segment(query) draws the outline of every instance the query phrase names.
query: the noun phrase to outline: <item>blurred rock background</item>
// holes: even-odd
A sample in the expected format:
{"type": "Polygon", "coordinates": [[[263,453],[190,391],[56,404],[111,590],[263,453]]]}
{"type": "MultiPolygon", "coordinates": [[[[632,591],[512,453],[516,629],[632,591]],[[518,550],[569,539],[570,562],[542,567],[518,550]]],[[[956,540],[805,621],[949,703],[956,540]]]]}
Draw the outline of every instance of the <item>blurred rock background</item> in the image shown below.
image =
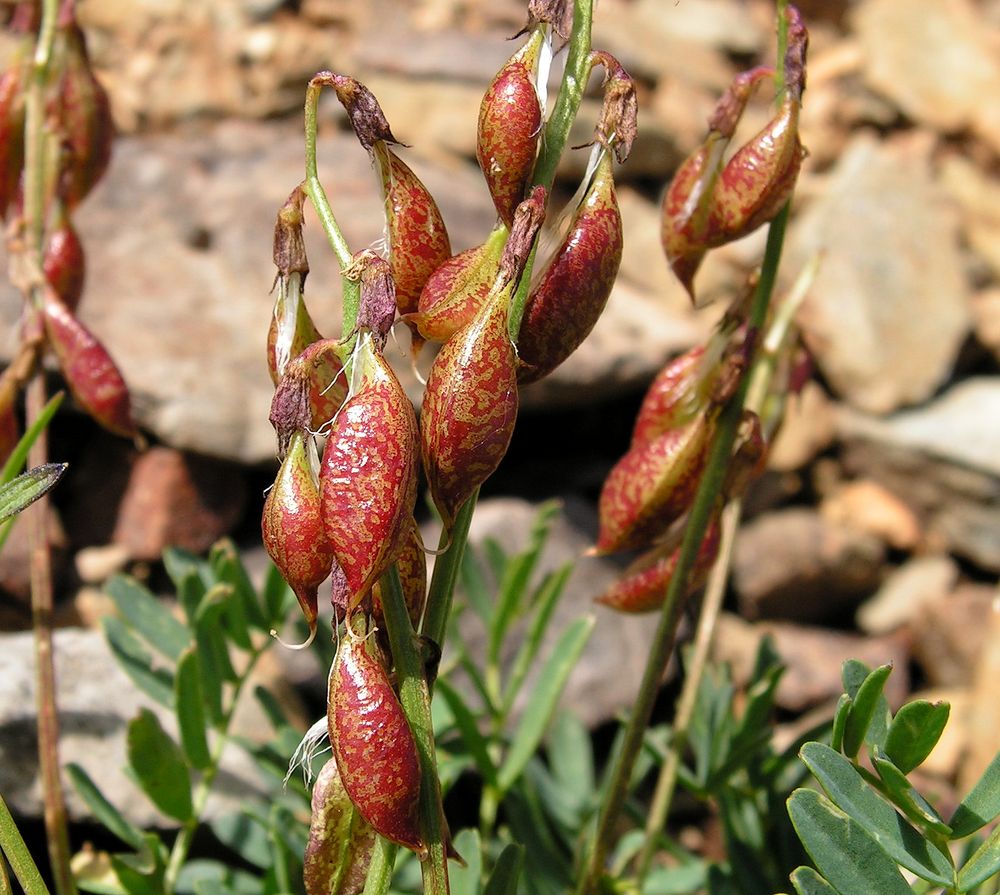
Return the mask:
{"type": "MultiPolygon", "coordinates": [[[[994,684],[1000,633],[995,584],[1000,553],[1000,1],[914,0],[802,0],[812,40],[802,128],[809,155],[797,191],[782,272],[786,285],[817,250],[824,254],[819,274],[799,319],[818,372],[791,409],[739,538],[716,654],[745,676],[758,639],[769,632],[789,665],[779,702],[792,716],[827,707],[838,692],[841,660],[894,661],[894,702],[916,691],[953,701],[952,729],[924,770],[946,787],[972,781],[1000,746],[994,684]]],[[[301,107],[305,82],[319,68],[350,72],[374,89],[413,166],[441,204],[456,252],[484,239],[494,212],[474,158],[476,114],[483,90],[514,47],[505,40],[523,24],[523,4],[514,0],[297,0],[80,0],[79,11],[121,132],[109,174],[77,218],[89,258],[82,317],[108,345],[130,382],[139,418],[155,446],[142,454],[67,411],[52,428],[52,457],[72,464],[56,495],[60,623],[90,629],[107,607],[99,585],[120,569],[163,585],[156,559],[167,544],[200,551],[229,534],[260,568],[259,514],[276,465],[263,346],[272,306],[271,230],[276,209],[303,175],[301,107]]],[[[534,503],[556,496],[567,502],[545,562],[578,557],[594,537],[596,497],[605,474],[625,449],[643,387],[664,362],[705,335],[719,310],[694,311],[666,268],[658,238],[658,198],[678,163],[698,144],[714,101],[736,71],[773,57],[772,6],[767,0],[600,0],[593,45],[615,52],[640,85],[640,134],[631,159],[617,174],[625,231],[623,268],[605,316],[583,348],[547,381],[527,391],[510,456],[487,486],[474,534],[515,547],[526,538],[534,503]]],[[[0,787],[22,814],[39,811],[32,769],[11,760],[30,733],[30,675],[7,673],[28,663],[27,569],[23,533],[16,529],[0,563],[0,787]]],[[[343,229],[355,249],[374,243],[383,231],[376,180],[337,103],[323,101],[319,168],[343,229]]],[[[598,634],[568,695],[572,705],[596,726],[627,704],[637,685],[648,624],[599,611],[598,634]]],[[[705,301],[732,295],[762,254],[764,231],[711,254],[697,281],[705,301]]],[[[75,718],[100,707],[108,717],[63,758],[74,761],[120,734],[134,707],[126,701],[109,710],[101,688],[81,692],[82,675],[67,670],[60,682],[75,718]]],[[[336,332],[338,287],[334,261],[311,217],[309,305],[323,332],[336,332]]],[[[563,611],[584,613],[617,566],[587,558],[578,567],[563,611]]],[[[66,631],[67,668],[112,664],[94,631],[66,631]]],[[[14,291],[0,285],[1,352],[9,357],[20,306],[14,291]]],[[[272,669],[272,680],[296,679],[308,707],[323,686],[288,660],[272,669]]],[[[580,149],[559,170],[559,197],[569,199],[587,162],[580,149]]],[[[587,141],[599,105],[594,84],[570,143],[587,141]]],[[[747,135],[768,116],[765,90],[748,114],[747,135]]]]}

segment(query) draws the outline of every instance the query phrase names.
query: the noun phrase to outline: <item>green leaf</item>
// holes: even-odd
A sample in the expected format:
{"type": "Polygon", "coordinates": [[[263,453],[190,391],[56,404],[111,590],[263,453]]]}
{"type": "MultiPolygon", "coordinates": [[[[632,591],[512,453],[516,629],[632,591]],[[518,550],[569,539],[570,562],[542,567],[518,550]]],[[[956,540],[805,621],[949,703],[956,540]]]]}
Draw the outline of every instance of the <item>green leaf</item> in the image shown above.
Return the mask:
{"type": "Polygon", "coordinates": [[[849,760],[822,743],[810,742],[801,749],[801,757],[817,779],[832,802],[870,835],[885,853],[897,863],[924,879],[942,886],[950,886],[954,878],[954,871],[951,861],[908,824],[888,803],[872,790],[849,760]]]}
{"type": "Polygon", "coordinates": [[[704,861],[689,861],[674,867],[657,867],[649,873],[642,888],[642,895],[685,895],[703,890],[706,886],[707,866],[704,861]]]}
{"type": "Polygon", "coordinates": [[[791,873],[791,880],[798,895],[840,895],[837,891],[811,867],[801,866],[791,873]]]}
{"type": "Polygon", "coordinates": [[[520,876],[524,860],[524,848],[516,843],[510,843],[503,849],[497,860],[492,873],[483,891],[483,895],[516,895],[520,876]]]}
{"type": "Polygon", "coordinates": [[[0,487],[0,524],[18,514],[49,491],[61,478],[68,466],[66,463],[50,463],[33,468],[0,487]]]}
{"type": "Polygon", "coordinates": [[[886,664],[872,671],[858,687],[856,693],[852,694],[853,703],[847,716],[843,740],[843,752],[850,758],[855,758],[863,742],[867,741],[877,746],[884,743],[888,721],[888,707],[883,694],[884,686],[892,670],[891,664],[886,664]]]}
{"type": "Polygon", "coordinates": [[[165,668],[154,668],[152,656],[121,620],[112,616],[106,616],[101,620],[102,626],[113,656],[136,686],[158,703],[168,708],[174,708],[174,684],[173,675],[165,668]]]}
{"type": "Polygon", "coordinates": [[[919,766],[929,755],[942,735],[950,715],[950,705],[946,702],[931,703],[924,700],[915,700],[903,706],[897,713],[890,724],[885,743],[885,754],[905,775],[919,766]]]}
{"type": "Polygon", "coordinates": [[[534,753],[546,729],[569,675],[576,664],[594,628],[595,620],[594,616],[586,616],[578,619],[568,626],[559,639],[539,675],[538,682],[526,707],[509,750],[499,771],[498,780],[501,791],[507,791],[520,774],[527,762],[534,753]]]}
{"type": "Polygon", "coordinates": [[[127,733],[127,755],[130,769],[137,782],[153,803],[166,815],[182,822],[190,819],[193,810],[189,774],[179,747],[163,730],[156,716],[149,709],[142,709],[137,717],[129,723],[127,733]]]}
{"type": "Polygon", "coordinates": [[[831,744],[835,751],[841,752],[843,748],[843,740],[847,718],[853,705],[853,699],[846,693],[840,696],[836,707],[831,734],[831,744]]]}
{"type": "Polygon", "coordinates": [[[949,822],[952,829],[951,838],[956,839],[967,836],[989,823],[1000,814],[1000,753],[998,753],[973,788],[960,803],[949,822]]]}
{"type": "Polygon", "coordinates": [[[468,603],[488,629],[493,615],[493,595],[489,586],[476,550],[471,545],[467,545],[459,568],[461,587],[468,603]]]}
{"type": "Polygon", "coordinates": [[[46,404],[34,422],[21,437],[6,461],[0,474],[0,481],[4,484],[11,482],[24,466],[31,448],[48,425],[64,400],[65,393],[61,391],[54,395],[46,404]]]}
{"type": "Polygon", "coordinates": [[[219,580],[233,585],[236,597],[242,605],[246,619],[253,628],[266,633],[273,627],[269,621],[235,545],[230,539],[226,538],[215,545],[210,554],[210,561],[219,580]]]}
{"type": "Polygon", "coordinates": [[[111,579],[106,586],[106,590],[125,622],[137,632],[153,647],[172,662],[176,662],[180,655],[191,643],[191,633],[155,596],[133,579],[119,575],[111,579]]]}
{"type": "Polygon", "coordinates": [[[570,712],[558,712],[550,731],[547,751],[548,765],[561,791],[571,802],[578,813],[584,811],[595,795],[595,774],[591,738],[585,726],[570,712]]]}
{"type": "Polygon", "coordinates": [[[903,878],[895,864],[869,835],[854,821],[815,791],[799,789],[788,800],[789,814],[796,831],[820,873],[838,890],[846,895],[912,895],[912,891],[903,878]]]}
{"type": "Polygon", "coordinates": [[[964,865],[959,873],[957,888],[959,892],[968,892],[984,882],[991,877],[1000,872],[1000,827],[996,827],[988,838],[964,865]]]}
{"type": "Polygon", "coordinates": [[[480,840],[478,830],[464,829],[457,836],[454,841],[455,850],[462,856],[466,863],[465,868],[454,862],[449,862],[449,879],[451,895],[480,895],[482,884],[482,857],[480,840]]]}
{"type": "Polygon", "coordinates": [[[497,783],[497,770],[488,753],[488,743],[480,731],[477,720],[460,695],[442,678],[435,683],[435,689],[444,699],[452,714],[455,723],[461,735],[462,740],[487,784],[494,787],[497,783]]]}
{"type": "Polygon", "coordinates": [[[886,788],[893,803],[902,810],[904,814],[916,823],[945,837],[949,836],[953,832],[936,811],[909,782],[906,777],[880,750],[876,750],[873,756],[873,763],[886,788]]]}
{"type": "Polygon", "coordinates": [[[126,844],[135,849],[141,849],[144,841],[142,831],[130,823],[106,798],[83,768],[74,762],[66,765],[66,771],[79,796],[100,824],[126,844]]]}
{"type": "Polygon", "coordinates": [[[269,867],[271,862],[270,843],[266,824],[246,813],[235,813],[220,816],[211,821],[210,825],[214,834],[223,844],[231,849],[250,864],[262,869],[269,867]]]}
{"type": "Polygon", "coordinates": [[[280,628],[295,600],[293,592],[284,580],[280,572],[275,566],[271,565],[268,569],[262,591],[262,601],[268,621],[269,628],[280,628]]]}
{"type": "Polygon", "coordinates": [[[201,683],[202,676],[197,653],[194,648],[189,648],[182,655],[178,663],[175,680],[176,707],[181,743],[185,754],[192,767],[203,770],[211,766],[212,762],[206,732],[207,727],[201,683]]]}

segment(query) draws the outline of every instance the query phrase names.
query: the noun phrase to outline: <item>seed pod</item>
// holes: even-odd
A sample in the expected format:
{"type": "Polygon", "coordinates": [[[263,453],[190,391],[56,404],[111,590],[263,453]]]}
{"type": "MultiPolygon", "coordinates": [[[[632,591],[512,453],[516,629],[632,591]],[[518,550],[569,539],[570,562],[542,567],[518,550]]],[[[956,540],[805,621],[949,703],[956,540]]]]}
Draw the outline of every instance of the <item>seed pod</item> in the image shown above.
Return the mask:
{"type": "Polygon", "coordinates": [[[632,448],[647,444],[665,432],[686,422],[699,408],[696,398],[699,375],[705,353],[705,345],[698,345],[669,362],[656,376],[646,392],[635,421],[631,444],[632,448]]]}
{"type": "Polygon", "coordinates": [[[359,603],[397,555],[415,506],[417,471],[417,427],[413,407],[388,364],[374,346],[370,331],[361,331],[353,360],[352,393],[334,421],[326,443],[320,474],[323,519],[327,537],[344,572],[351,594],[351,608],[359,603]]]}
{"type": "Polygon", "coordinates": [[[308,842],[305,850],[303,875],[306,895],[358,895],[363,889],[375,841],[375,831],[362,817],[351,801],[341,779],[336,760],[330,758],[319,772],[312,791],[312,811],[308,842]]]}
{"type": "Polygon", "coordinates": [[[599,502],[600,530],[594,553],[605,554],[648,546],[689,508],[697,490],[711,444],[717,413],[711,411],[702,413],[681,427],[669,430],[646,444],[630,449],[611,471],[603,486],[599,502]]]}
{"type": "Polygon", "coordinates": [[[485,303],[499,271],[500,260],[508,231],[506,227],[502,226],[493,231],[484,244],[464,251],[448,259],[434,271],[421,292],[417,312],[406,315],[403,319],[417,328],[421,337],[428,340],[445,342],[470,321],[485,303]]]}
{"type": "Polygon", "coordinates": [[[414,851],[422,858],[428,853],[419,831],[419,810],[420,766],[414,737],[384,668],[367,650],[366,641],[349,630],[340,644],[330,675],[328,695],[328,719],[330,738],[343,786],[362,817],[383,837],[414,851]]]}
{"type": "MultiPolygon", "coordinates": [[[[401,549],[396,561],[409,618],[414,630],[418,630],[426,601],[427,591],[427,576],[426,557],[418,526],[415,519],[411,519],[407,527],[401,549]]],[[[380,633],[385,629],[381,583],[375,583],[372,595],[372,614],[380,633]]]]}
{"type": "Polygon", "coordinates": [[[273,486],[268,493],[262,516],[262,538],[266,550],[297,598],[313,635],[316,629],[318,605],[318,586],[329,576],[333,562],[333,552],[325,536],[321,514],[318,478],[310,454],[315,451],[305,433],[299,430],[292,439],[273,486]]]}
{"type": "Polygon", "coordinates": [[[137,436],[137,429],[132,416],[129,392],[123,377],[106,349],[87,328],[83,326],[59,298],[52,288],[44,289],[43,308],[47,338],[57,358],[64,377],[77,400],[96,421],[114,433],[129,437],[137,436]]]}
{"type": "Polygon", "coordinates": [[[85,254],[78,235],[69,218],[64,211],[58,215],[44,251],[43,271],[46,279],[69,310],[75,313],[82,295],[85,278],[85,254]]]}
{"type": "Polygon", "coordinates": [[[536,29],[521,49],[511,57],[494,78],[481,103],[478,122],[477,157],[499,216],[506,226],[512,227],[514,211],[521,200],[535,160],[542,119],[542,110],[534,80],[542,44],[542,32],[536,29]]]}
{"type": "MultiPolygon", "coordinates": [[[[624,613],[639,613],[655,611],[662,607],[670,581],[674,574],[680,555],[680,546],[667,549],[657,549],[635,561],[625,572],[622,578],[595,600],[597,602],[624,613]]],[[[698,551],[688,582],[685,595],[689,596],[703,586],[718,553],[720,541],[720,527],[717,515],[710,522],[698,551]]]]}
{"type": "Polygon", "coordinates": [[[0,218],[6,217],[8,208],[18,192],[23,166],[25,107],[24,95],[34,43],[34,4],[25,2],[17,7],[9,27],[11,32],[32,35],[21,40],[11,53],[7,68],[0,76],[0,218]]]}
{"type": "Polygon", "coordinates": [[[15,448],[20,438],[20,429],[14,405],[14,401],[16,393],[14,389],[3,389],[0,393],[0,464],[5,463],[15,448]]]}
{"type": "Polygon", "coordinates": [[[450,241],[441,213],[427,189],[408,166],[393,153],[383,141],[378,141],[373,148],[379,168],[385,200],[389,257],[396,293],[396,303],[401,315],[417,311],[422,290],[432,274],[451,254],[450,241]]]}
{"type": "Polygon", "coordinates": [[[618,272],[622,254],[622,223],[615,193],[611,159],[608,152],[601,148],[599,160],[588,188],[576,212],[568,233],[530,294],[520,328],[517,346],[523,366],[519,375],[519,382],[533,382],[545,376],[569,357],[590,333],[603,311],[618,272]]]}
{"type": "Polygon", "coordinates": [[[288,442],[294,432],[305,429],[315,432],[321,431],[330,423],[347,398],[348,384],[340,358],[342,346],[336,339],[321,339],[312,343],[288,364],[272,399],[270,420],[278,435],[279,456],[284,456],[288,442]]]}

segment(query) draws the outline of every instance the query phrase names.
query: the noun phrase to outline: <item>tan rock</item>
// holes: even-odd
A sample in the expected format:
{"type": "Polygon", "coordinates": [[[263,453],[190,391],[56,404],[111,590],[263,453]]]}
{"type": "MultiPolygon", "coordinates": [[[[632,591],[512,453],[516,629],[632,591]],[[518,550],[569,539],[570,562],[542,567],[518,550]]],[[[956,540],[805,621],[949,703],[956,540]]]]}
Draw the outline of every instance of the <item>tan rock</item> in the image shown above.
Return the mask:
{"type": "Polygon", "coordinates": [[[940,599],[952,590],[957,581],[959,571],[957,565],[950,557],[938,555],[918,557],[909,560],[889,576],[875,595],[861,606],[857,614],[858,626],[865,632],[871,634],[883,634],[909,624],[921,612],[924,605],[940,599]]]}
{"type": "Polygon", "coordinates": [[[909,550],[917,546],[922,536],[921,525],[915,512],[900,498],[877,481],[863,479],[846,484],[821,504],[820,511],[831,522],[852,527],[870,533],[896,549],[909,550]]]}
{"type": "Polygon", "coordinates": [[[768,467],[777,471],[786,472],[800,469],[831,444],[835,433],[834,419],[831,404],[824,391],[817,383],[809,381],[798,396],[792,396],[787,404],[784,420],[768,453],[768,467]]]}
{"type": "Polygon", "coordinates": [[[995,177],[987,175],[967,159],[956,155],[951,155],[942,164],[940,180],[962,208],[961,224],[970,247],[991,269],[995,278],[1000,278],[1000,186],[995,177]]]}
{"type": "Polygon", "coordinates": [[[961,767],[959,781],[962,790],[967,791],[975,784],[1000,750],[1000,702],[997,698],[997,681],[1000,677],[1000,592],[995,590],[988,616],[984,623],[985,641],[977,662],[973,683],[971,703],[966,718],[966,729],[969,745],[969,752],[961,767]]]}
{"type": "Polygon", "coordinates": [[[995,590],[981,585],[967,584],[960,586],[950,594],[925,604],[913,620],[912,630],[914,658],[919,662],[928,680],[935,686],[968,686],[974,682],[984,650],[990,642],[994,611],[995,590]]]}
{"type": "Polygon", "coordinates": [[[1000,359],[1000,288],[995,287],[983,290],[975,295],[972,300],[973,328],[980,343],[991,350],[996,358],[1000,359]]]}

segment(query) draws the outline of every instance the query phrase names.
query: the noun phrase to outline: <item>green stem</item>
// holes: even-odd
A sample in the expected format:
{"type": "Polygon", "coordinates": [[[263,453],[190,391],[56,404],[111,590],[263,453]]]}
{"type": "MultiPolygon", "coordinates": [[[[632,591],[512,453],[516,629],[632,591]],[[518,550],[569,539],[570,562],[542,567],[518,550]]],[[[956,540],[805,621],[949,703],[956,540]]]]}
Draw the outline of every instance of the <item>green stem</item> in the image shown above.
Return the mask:
{"type": "Polygon", "coordinates": [[[313,205],[329,243],[335,253],[341,268],[343,293],[343,318],[342,331],[345,337],[355,329],[360,297],[360,282],[350,278],[346,273],[353,261],[352,253],[337,222],[325,191],[318,177],[317,162],[317,111],[322,85],[313,79],[307,88],[304,112],[305,126],[305,154],[306,176],[303,189],[313,205]]]}
{"type": "Polygon", "coordinates": [[[398,846],[381,837],[377,837],[367,875],[364,888],[363,895],[387,895],[390,887],[398,846]]]}
{"type": "MultiPolygon", "coordinates": [[[[534,168],[531,185],[540,185],[551,191],[559,161],[565,148],[572,125],[577,115],[592,68],[590,56],[593,7],[593,0],[575,0],[573,25],[562,82],[551,114],[543,131],[540,152],[534,168]]],[[[512,299],[509,315],[509,331],[515,343],[530,290],[531,275],[538,243],[537,239],[529,256],[517,290],[512,299]]]]}
{"type": "MultiPolygon", "coordinates": [[[[743,376],[738,391],[722,410],[708,461],[686,525],[677,565],[671,579],[641,683],[624,735],[622,747],[618,755],[577,891],[589,895],[597,892],[613,833],[624,804],[628,785],[666,666],[673,649],[683,596],[713,508],[723,485],[741,419],[749,379],[743,376]]],[[[769,226],[765,254],[749,317],[750,328],[759,331],[765,321],[780,259],[788,213],[787,204],[769,226]]]]}
{"type": "Polygon", "coordinates": [[[49,895],[49,892],[2,796],[0,796],[0,847],[22,887],[26,895],[49,895]]]}
{"type": "Polygon", "coordinates": [[[467,541],[472,518],[477,504],[479,493],[478,487],[457,513],[451,532],[442,531],[438,547],[445,551],[436,558],[429,588],[426,608],[420,632],[439,646],[443,646],[454,593],[467,541]]]}
{"type": "Polygon", "coordinates": [[[440,784],[437,773],[431,710],[430,689],[409,617],[397,568],[393,566],[380,580],[384,615],[398,681],[400,701],[415,739],[420,762],[420,813],[421,833],[429,854],[421,864],[425,895],[448,895],[449,889],[447,859],[448,836],[441,806],[440,784]]]}

